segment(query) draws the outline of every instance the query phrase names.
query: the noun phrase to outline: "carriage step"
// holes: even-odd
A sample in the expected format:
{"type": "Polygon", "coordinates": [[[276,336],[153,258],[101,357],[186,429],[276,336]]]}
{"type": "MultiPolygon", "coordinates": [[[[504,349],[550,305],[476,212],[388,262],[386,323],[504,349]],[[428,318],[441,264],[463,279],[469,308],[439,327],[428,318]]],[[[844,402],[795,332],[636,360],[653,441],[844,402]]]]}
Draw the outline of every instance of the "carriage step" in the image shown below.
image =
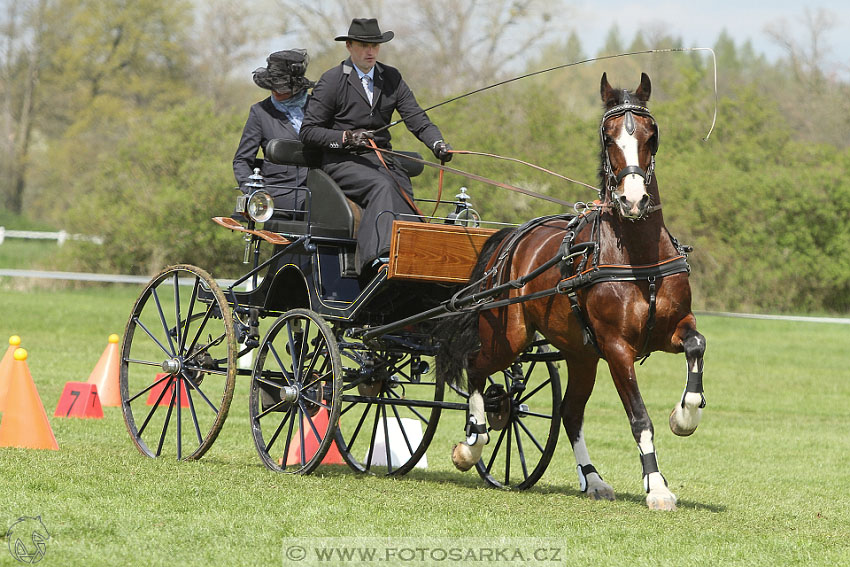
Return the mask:
{"type": "Polygon", "coordinates": [[[277,233],[266,230],[252,230],[243,226],[236,220],[230,217],[213,217],[212,220],[217,224],[228,229],[236,231],[248,233],[258,237],[274,245],[289,245],[291,241],[277,233]]]}

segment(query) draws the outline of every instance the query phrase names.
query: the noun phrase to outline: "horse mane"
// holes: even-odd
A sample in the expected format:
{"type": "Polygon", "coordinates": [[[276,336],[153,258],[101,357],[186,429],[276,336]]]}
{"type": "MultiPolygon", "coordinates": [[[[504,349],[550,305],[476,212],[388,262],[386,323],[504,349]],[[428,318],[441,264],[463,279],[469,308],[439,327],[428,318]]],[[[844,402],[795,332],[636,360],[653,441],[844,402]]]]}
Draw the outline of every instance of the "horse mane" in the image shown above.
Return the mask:
{"type": "MultiPolygon", "coordinates": [[[[433,331],[434,336],[439,346],[436,356],[436,366],[437,374],[448,384],[462,384],[464,373],[468,365],[468,355],[480,349],[480,338],[477,326],[479,315],[478,311],[471,311],[447,317],[438,322],[433,331]]],[[[491,236],[483,246],[471,273],[469,280],[473,284],[482,278],[492,256],[499,248],[502,242],[516,229],[509,227],[500,230],[491,236]]]]}

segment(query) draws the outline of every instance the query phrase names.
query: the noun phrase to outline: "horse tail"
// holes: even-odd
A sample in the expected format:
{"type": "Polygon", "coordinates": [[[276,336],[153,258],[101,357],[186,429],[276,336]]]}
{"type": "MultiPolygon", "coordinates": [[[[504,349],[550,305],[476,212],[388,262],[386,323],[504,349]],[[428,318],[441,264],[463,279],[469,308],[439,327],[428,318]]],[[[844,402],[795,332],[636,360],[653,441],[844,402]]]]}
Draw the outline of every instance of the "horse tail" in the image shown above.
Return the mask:
{"type": "MultiPolygon", "coordinates": [[[[480,349],[480,338],[478,330],[479,313],[474,310],[446,317],[435,326],[434,335],[438,345],[436,357],[436,366],[437,374],[448,384],[462,384],[464,373],[467,368],[470,354],[480,349]]],[[[509,227],[501,230],[490,237],[483,246],[470,276],[470,282],[476,282],[483,277],[488,263],[503,241],[514,229],[509,227]]]]}

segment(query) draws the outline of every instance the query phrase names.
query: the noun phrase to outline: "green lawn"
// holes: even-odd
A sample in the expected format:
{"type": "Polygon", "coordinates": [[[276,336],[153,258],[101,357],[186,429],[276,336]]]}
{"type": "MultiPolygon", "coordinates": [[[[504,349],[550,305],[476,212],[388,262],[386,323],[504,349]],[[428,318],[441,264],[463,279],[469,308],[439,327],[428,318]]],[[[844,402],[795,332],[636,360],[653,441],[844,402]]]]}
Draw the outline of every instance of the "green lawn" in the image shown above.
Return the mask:
{"type": "MultiPolygon", "coordinates": [[[[660,466],[680,504],[674,513],[649,512],[645,507],[637,452],[619,399],[603,367],[587,413],[586,438],[596,466],[618,494],[616,502],[592,502],[578,492],[572,455],[564,434],[550,468],[533,490],[511,493],[486,488],[475,472],[459,473],[448,459],[451,447],[461,436],[461,416],[447,412],[428,453],[429,468],[398,479],[361,476],[339,466],[322,466],[310,477],[276,475],[261,466],[248,430],[246,381],[238,383],[230,415],[216,444],[199,463],[142,458],[131,443],[118,408],[105,408],[104,420],[52,418],[65,381],[85,381],[107,344],[108,334],[121,333],[140,286],[109,286],[68,290],[52,282],[23,292],[19,283],[0,278],[0,337],[4,353],[8,335],[19,334],[29,352],[28,363],[60,446],[59,452],[0,448],[0,533],[22,516],[41,516],[51,536],[42,565],[283,565],[286,542],[325,541],[332,537],[447,537],[457,541],[496,541],[497,536],[554,538],[564,562],[540,564],[651,566],[850,565],[850,418],[850,379],[850,325],[699,317],[700,330],[708,340],[705,370],[707,406],[701,427],[691,438],[677,438],[667,428],[667,416],[685,384],[685,357],[655,354],[638,371],[642,392],[655,423],[660,466]]],[[[2,540],[0,565],[17,565],[2,540]]]]}

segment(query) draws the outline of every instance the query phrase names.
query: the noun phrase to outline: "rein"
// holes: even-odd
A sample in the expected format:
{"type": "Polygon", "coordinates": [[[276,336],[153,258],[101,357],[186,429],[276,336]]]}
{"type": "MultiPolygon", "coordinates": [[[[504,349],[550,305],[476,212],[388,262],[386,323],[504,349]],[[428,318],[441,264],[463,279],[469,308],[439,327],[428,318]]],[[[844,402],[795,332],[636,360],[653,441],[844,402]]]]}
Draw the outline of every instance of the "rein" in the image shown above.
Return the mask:
{"type": "MultiPolygon", "coordinates": [[[[480,182],[558,204],[577,211],[581,211],[588,207],[587,203],[581,201],[572,203],[547,195],[522,188],[468,172],[396,152],[386,149],[375,147],[375,151],[380,154],[384,154],[419,163],[429,167],[435,168],[443,172],[450,172],[480,182]]],[[[522,163],[572,182],[584,185],[598,191],[597,188],[565,177],[535,165],[516,159],[490,154],[475,152],[452,150],[453,154],[461,154],[482,155],[522,163]]]]}

